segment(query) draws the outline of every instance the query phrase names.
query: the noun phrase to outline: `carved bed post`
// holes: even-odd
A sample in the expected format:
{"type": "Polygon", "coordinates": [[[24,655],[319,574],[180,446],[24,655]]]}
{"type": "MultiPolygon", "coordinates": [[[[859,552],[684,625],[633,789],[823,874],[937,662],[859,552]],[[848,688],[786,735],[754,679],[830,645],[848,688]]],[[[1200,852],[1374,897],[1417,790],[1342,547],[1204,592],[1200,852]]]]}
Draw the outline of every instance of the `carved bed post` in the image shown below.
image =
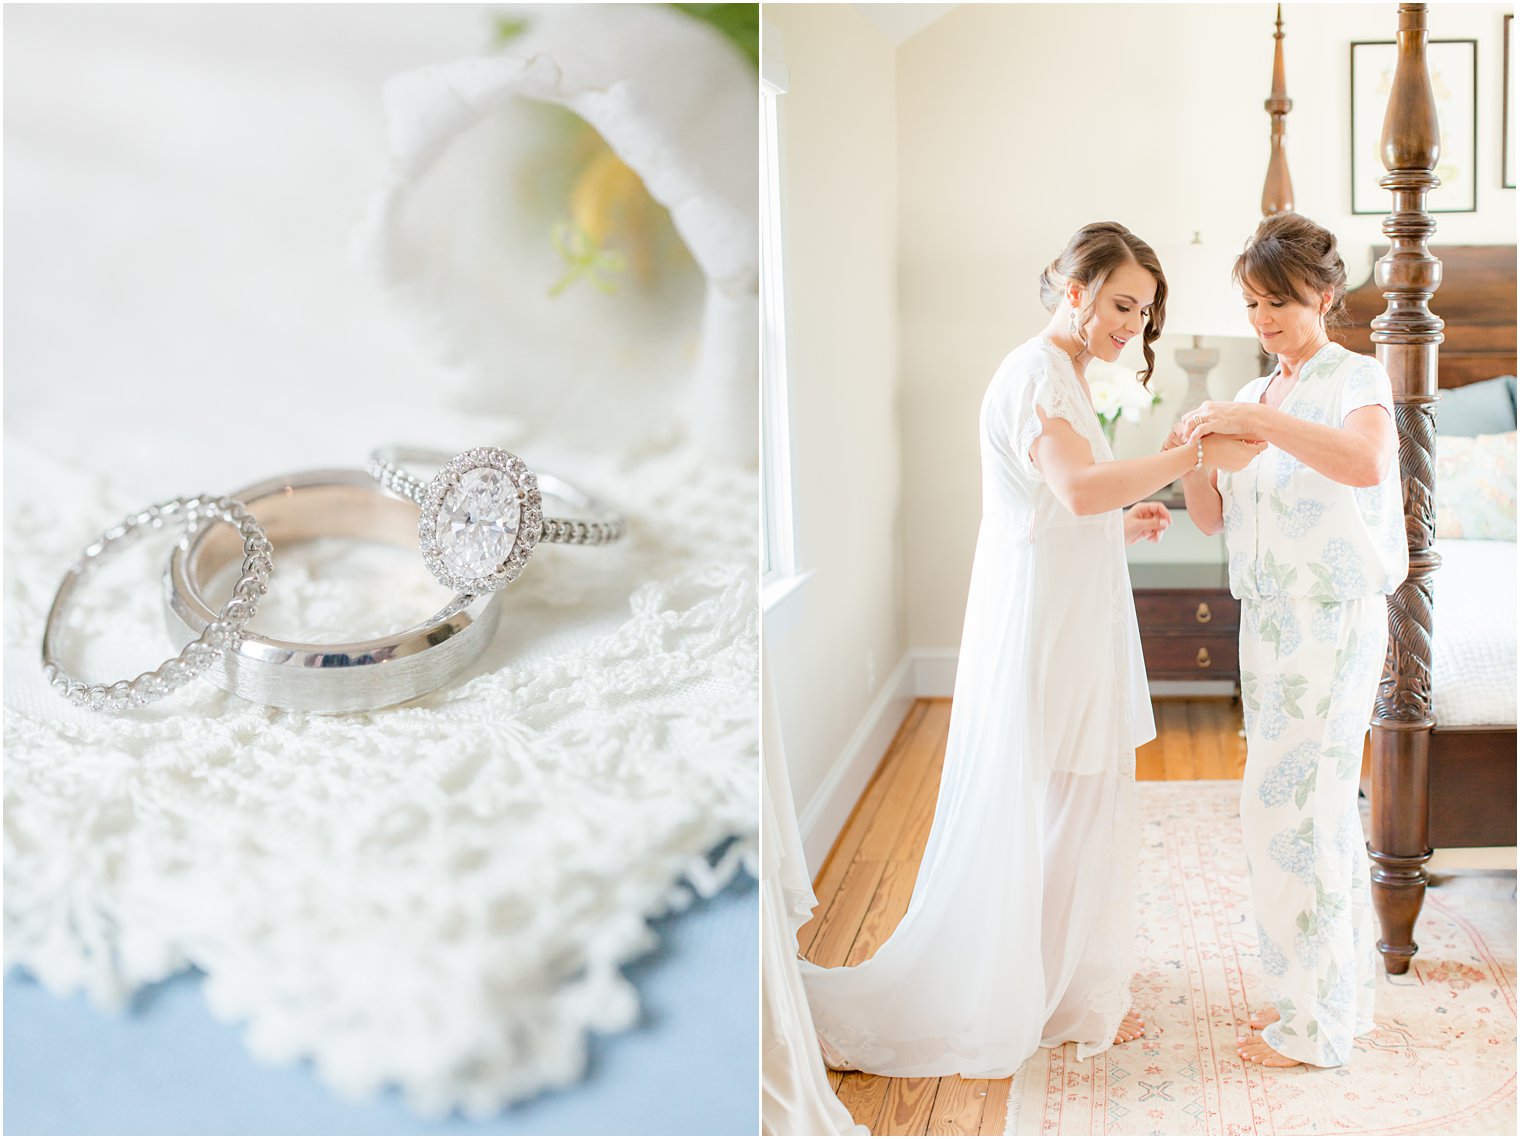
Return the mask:
{"type": "Polygon", "coordinates": [[[1261,207],[1263,217],[1293,210],[1293,190],[1284,147],[1285,119],[1293,104],[1286,93],[1283,47],[1284,37],[1281,4],[1277,4],[1272,89],[1264,107],[1271,117],[1271,146],[1268,169],[1264,185],[1261,207]]]}
{"type": "Polygon", "coordinates": [[[1389,600],[1390,643],[1372,725],[1372,894],[1381,929],[1379,947],[1389,974],[1405,974],[1417,949],[1412,934],[1428,881],[1423,866],[1429,858],[1427,776],[1432,727],[1431,638],[1433,626],[1433,575],[1440,562],[1434,548],[1434,413],[1443,322],[1427,305],[1441,281],[1441,263],[1426,248],[1436,222],[1425,209],[1426,194],[1440,183],[1433,172],[1439,155],[1439,126],[1425,57],[1427,32],[1425,3],[1401,3],[1399,9],[1397,64],[1381,139],[1382,160],[1388,172],[1379,183],[1393,193],[1393,209],[1382,227],[1392,246],[1375,266],[1375,279],[1389,305],[1372,323],[1372,342],[1393,383],[1410,566],[1409,577],[1389,600]]]}

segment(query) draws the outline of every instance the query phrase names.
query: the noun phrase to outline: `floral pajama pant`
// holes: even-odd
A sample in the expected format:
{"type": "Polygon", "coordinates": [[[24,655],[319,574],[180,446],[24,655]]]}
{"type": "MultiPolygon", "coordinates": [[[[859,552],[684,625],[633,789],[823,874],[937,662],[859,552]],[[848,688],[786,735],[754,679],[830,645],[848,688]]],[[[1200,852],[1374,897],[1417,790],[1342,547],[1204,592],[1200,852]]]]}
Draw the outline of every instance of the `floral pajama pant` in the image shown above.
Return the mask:
{"type": "Polygon", "coordinates": [[[1323,603],[1295,597],[1243,601],[1240,652],[1247,746],[1241,815],[1265,986],[1282,1019],[1263,1031],[1265,1042],[1284,1056],[1322,1067],[1348,1062],[1357,1036],[1372,1030],[1377,965],[1368,863],[1357,801],[1361,756],[1388,643],[1386,598],[1376,595],[1354,601],[1323,603]]]}

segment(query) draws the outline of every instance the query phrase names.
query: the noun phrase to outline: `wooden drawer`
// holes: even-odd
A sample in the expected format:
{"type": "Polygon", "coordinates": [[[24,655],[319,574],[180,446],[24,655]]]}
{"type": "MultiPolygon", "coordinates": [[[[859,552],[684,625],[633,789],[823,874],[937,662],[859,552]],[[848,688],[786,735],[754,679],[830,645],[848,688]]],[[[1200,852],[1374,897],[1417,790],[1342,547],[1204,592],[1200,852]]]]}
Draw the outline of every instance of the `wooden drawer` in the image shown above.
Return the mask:
{"type": "Polygon", "coordinates": [[[1149,680],[1213,686],[1221,682],[1234,686],[1239,682],[1239,649],[1240,603],[1229,594],[1227,571],[1223,563],[1131,563],[1130,570],[1143,653],[1149,680]]]}
{"type": "Polygon", "coordinates": [[[1144,633],[1166,631],[1208,633],[1236,631],[1239,626],[1239,602],[1226,592],[1214,591],[1136,591],[1135,601],[1139,625],[1144,633]]]}
{"type": "Polygon", "coordinates": [[[1185,680],[1238,680],[1238,635],[1235,631],[1213,632],[1206,634],[1162,634],[1146,629],[1142,637],[1142,646],[1148,677],[1152,679],[1185,680]]]}

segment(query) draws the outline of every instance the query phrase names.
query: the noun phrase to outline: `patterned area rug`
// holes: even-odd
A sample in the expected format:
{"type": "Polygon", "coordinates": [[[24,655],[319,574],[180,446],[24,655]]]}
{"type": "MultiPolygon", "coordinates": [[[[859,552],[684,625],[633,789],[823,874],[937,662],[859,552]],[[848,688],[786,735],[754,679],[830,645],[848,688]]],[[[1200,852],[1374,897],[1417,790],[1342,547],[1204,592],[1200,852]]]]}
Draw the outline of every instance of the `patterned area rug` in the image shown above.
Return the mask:
{"type": "Polygon", "coordinates": [[[1515,879],[1507,875],[1458,877],[1428,892],[1415,937],[1421,948],[1408,975],[1380,980],[1374,1033],[1359,1040],[1353,1063],[1340,1069],[1271,1071],[1243,1065],[1236,1055],[1237,1030],[1263,998],[1257,974],[1257,947],[1238,821],[1239,782],[1200,781],[1140,784],[1144,829],[1138,879],[1140,910],[1136,1005],[1149,1023],[1145,1039],[1078,1064],[1074,1045],[1040,1050],[1012,1081],[1006,1135],[1291,1135],[1324,1134],[1430,1135],[1516,1133],[1515,879]]]}

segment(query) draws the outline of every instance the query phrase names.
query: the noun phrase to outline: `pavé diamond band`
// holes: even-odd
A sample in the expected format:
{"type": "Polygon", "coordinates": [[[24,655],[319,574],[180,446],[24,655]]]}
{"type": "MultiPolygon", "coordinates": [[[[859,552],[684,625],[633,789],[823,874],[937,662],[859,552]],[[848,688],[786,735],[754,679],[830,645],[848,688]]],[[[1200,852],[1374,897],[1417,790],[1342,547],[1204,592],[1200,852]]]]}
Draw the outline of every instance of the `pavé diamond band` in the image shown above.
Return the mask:
{"type": "Polygon", "coordinates": [[[440,453],[402,448],[383,448],[372,453],[368,470],[384,489],[419,504],[418,539],[427,566],[438,580],[461,593],[491,593],[504,587],[519,575],[539,541],[581,545],[603,545],[619,540],[627,530],[623,519],[560,479],[530,471],[520,458],[500,448],[480,447],[450,458],[440,453]],[[542,498],[558,500],[587,518],[544,517],[542,498]],[[402,469],[403,462],[442,466],[428,483],[402,469]]]}
{"type": "MultiPolygon", "coordinates": [[[[493,636],[499,617],[497,596],[460,596],[423,622],[389,636],[346,643],[300,643],[245,631],[235,649],[206,669],[206,676],[225,690],[258,703],[308,711],[331,712],[370,710],[399,703],[439,688],[477,658],[493,636]]],[[[383,492],[368,473],[357,470],[316,470],[270,479],[240,491],[237,497],[262,521],[274,545],[331,537],[381,541],[411,549],[416,541],[418,517],[415,505],[383,492]]],[[[197,633],[215,618],[205,599],[208,585],[238,555],[221,528],[203,528],[172,553],[165,583],[169,626],[197,633]]]]}
{"type": "Polygon", "coordinates": [[[121,710],[144,705],[165,696],[211,668],[246,635],[242,629],[256,615],[259,599],[266,593],[273,563],[271,544],[263,528],[239,500],[194,495],[150,507],[105,532],[68,570],[57,590],[44,626],[41,656],[45,676],[53,689],[76,704],[93,709],[121,710]],[[219,520],[231,527],[206,527],[201,533],[215,531],[226,552],[226,565],[242,557],[241,572],[230,598],[217,614],[206,608],[204,621],[193,631],[196,637],[177,656],[132,680],[109,684],[89,683],[76,679],[59,666],[56,653],[70,597],[78,584],[110,548],[130,544],[147,532],[179,520],[191,529],[209,520],[219,520]]]}

